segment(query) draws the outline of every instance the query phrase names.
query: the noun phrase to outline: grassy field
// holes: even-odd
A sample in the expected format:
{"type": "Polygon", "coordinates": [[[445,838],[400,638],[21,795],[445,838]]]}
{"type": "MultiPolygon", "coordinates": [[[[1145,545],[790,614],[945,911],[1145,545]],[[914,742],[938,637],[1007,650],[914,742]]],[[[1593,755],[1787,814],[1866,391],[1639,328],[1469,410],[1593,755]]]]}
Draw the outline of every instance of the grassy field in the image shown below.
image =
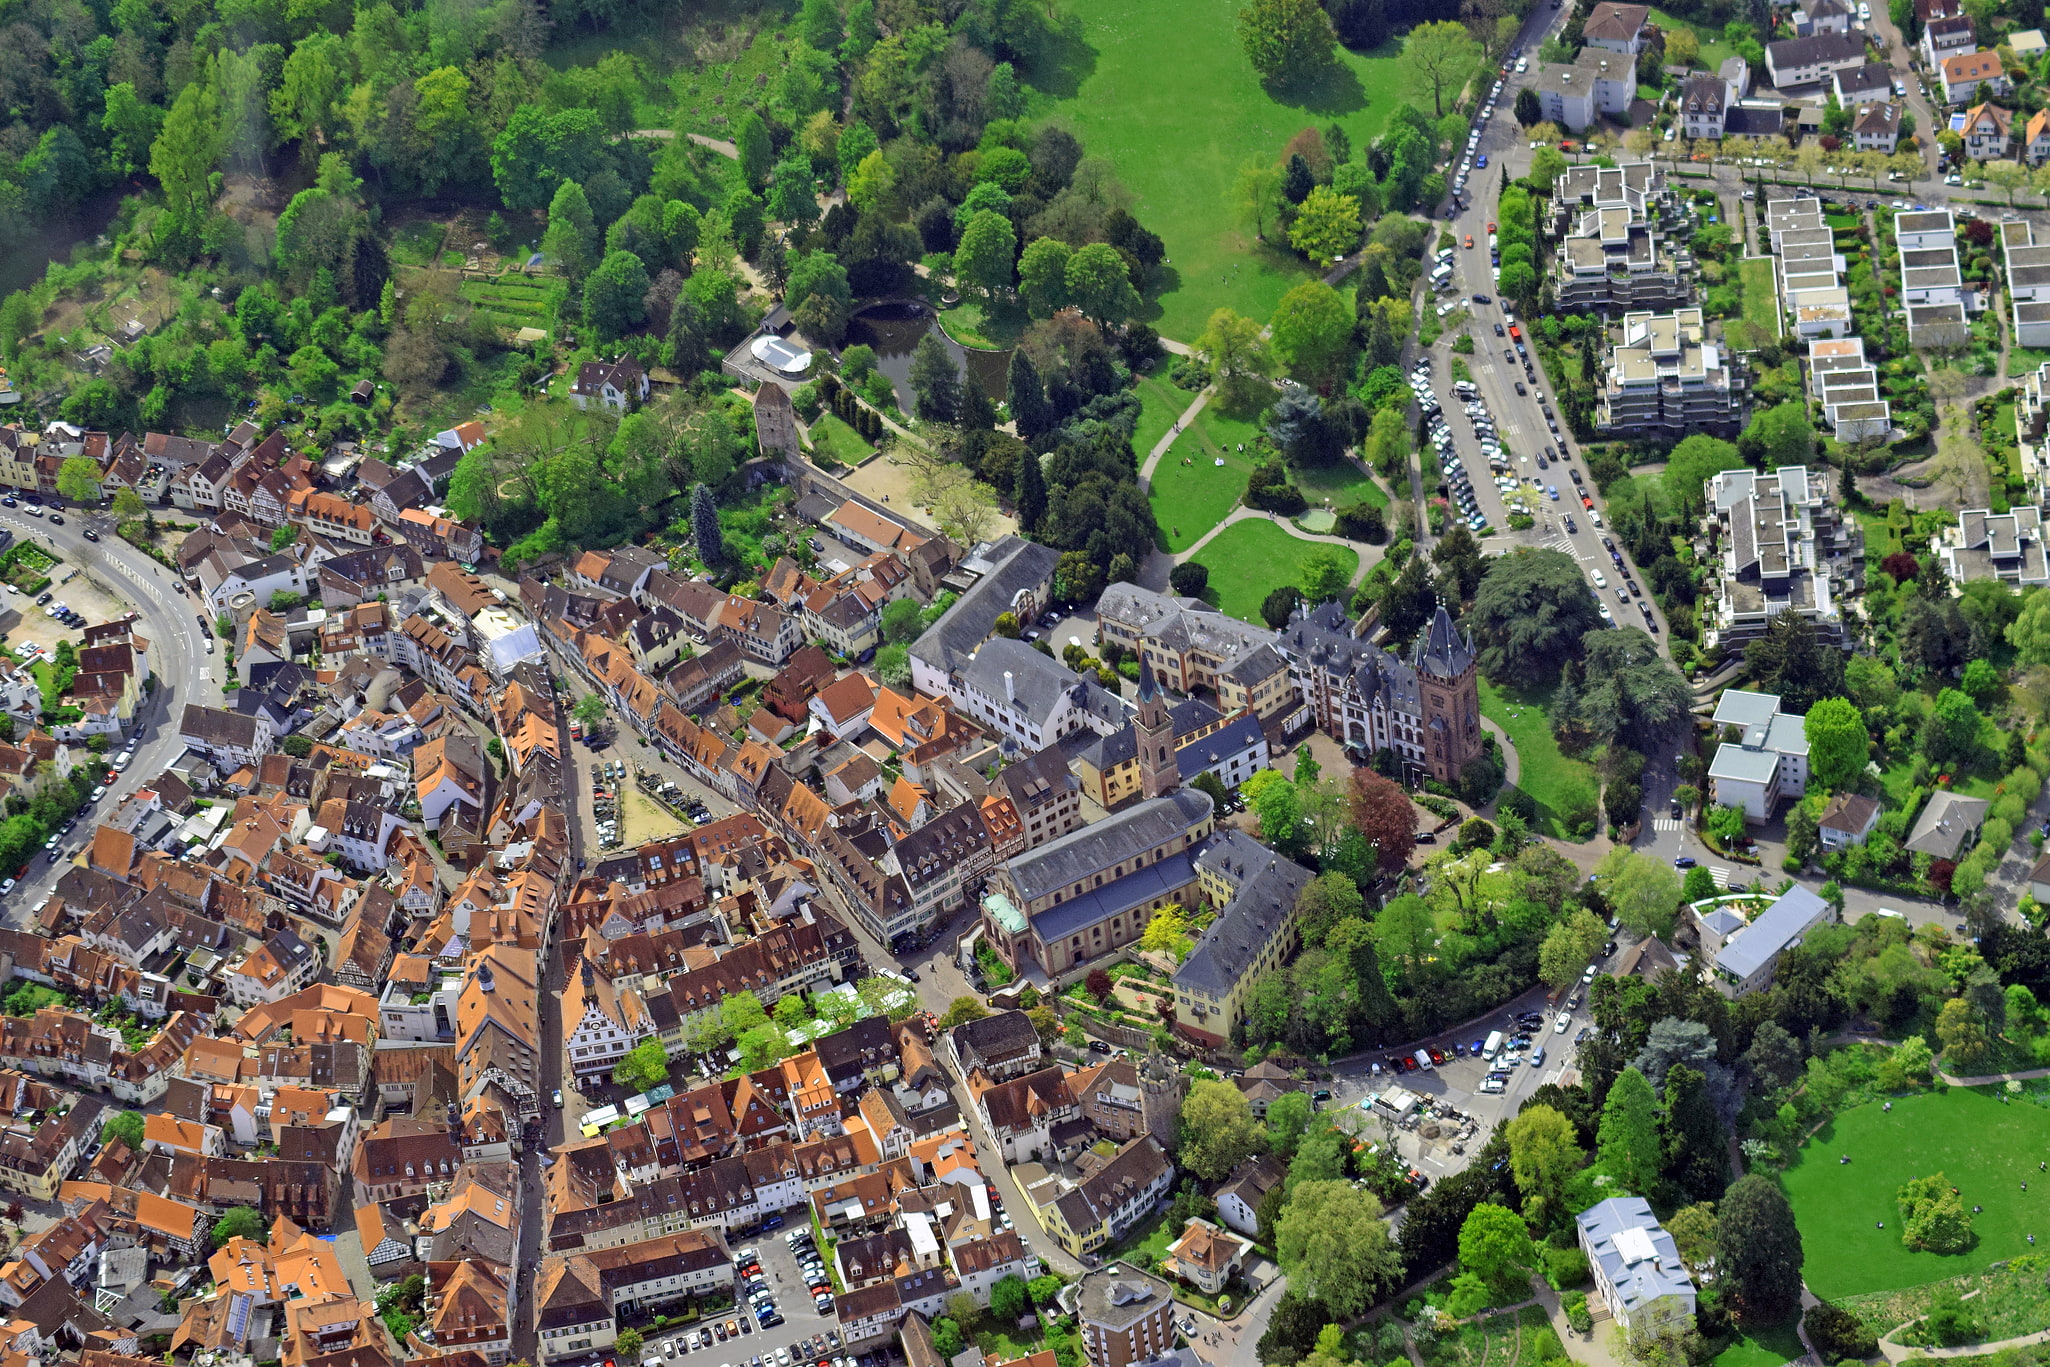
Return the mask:
{"type": "Polygon", "coordinates": [[[1804,1350],[1794,1324],[1790,1323],[1762,1330],[1754,1334],[1742,1334],[1713,1359],[1714,1367],[1775,1367],[1803,1356],[1804,1350]]]}
{"type": "Polygon", "coordinates": [[[1553,736],[1548,719],[1549,693],[1523,695],[1483,678],[1480,683],[1480,698],[1483,715],[1506,732],[1519,757],[1517,785],[1538,803],[1537,831],[1570,840],[1565,815],[1592,805],[1597,799],[1598,789],[1592,767],[1561,752],[1553,736]]]}
{"type": "MultiPolygon", "coordinates": [[[[1213,406],[1207,406],[1161,458],[1152,477],[1150,494],[1156,517],[1171,551],[1184,551],[1215,527],[1242,499],[1255,462],[1251,450],[1239,451],[1241,445],[1250,448],[1258,433],[1254,424],[1227,416],[1213,406]]],[[[1152,448],[1135,441],[1142,454],[1152,448]]]]}
{"type": "Polygon", "coordinates": [[[1768,258],[1744,258],[1738,264],[1738,275],[1742,293],[1742,316],[1746,321],[1766,330],[1769,335],[1777,336],[1779,332],[1778,304],[1775,287],[1772,261],[1768,258]]]}
{"type": "MultiPolygon", "coordinates": [[[[1205,596],[1216,603],[1224,613],[1252,622],[1260,622],[1259,609],[1272,590],[1298,582],[1302,560],[1325,544],[1301,540],[1273,522],[1263,519],[1248,519],[1225,528],[1193,558],[1209,570],[1209,590],[1205,596]]],[[[1332,547],[1348,565],[1348,575],[1357,572],[1358,553],[1346,547],[1332,547]]]]}
{"type": "Polygon", "coordinates": [[[854,465],[872,455],[874,448],[849,425],[835,415],[826,413],[810,427],[810,438],[816,451],[844,465],[854,465]]]}
{"type": "Polygon", "coordinates": [[[1152,323],[1171,338],[1192,340],[1213,310],[1226,305],[1264,323],[1282,294],[1309,271],[1296,254],[1259,243],[1232,212],[1232,185],[1242,164],[1275,163],[1288,140],[1304,128],[1341,124],[1357,149],[1368,146],[1406,95],[1398,48],[1392,44],[1367,57],[1341,49],[1334,75],[1303,90],[1274,94],[1260,85],[1233,31],[1239,0],[1099,0],[1080,9],[1082,37],[1030,72],[1032,117],[1050,117],[1072,128],[1090,154],[1108,156],[1136,197],[1134,214],[1165,241],[1168,260],[1152,323]]]}
{"type": "Polygon", "coordinates": [[[1339,461],[1325,466],[1297,468],[1295,482],[1314,509],[1328,499],[1333,511],[1361,501],[1384,508],[1389,504],[1389,495],[1373,477],[1348,461],[1339,461]]]}
{"type": "Polygon", "coordinates": [[[2028,1253],[2027,1235],[2050,1230],[2050,1177],[2030,1166],[2050,1154],[2050,1109],[2030,1103],[2004,1104],[1987,1092],[1956,1088],[1894,1100],[1891,1113],[1872,1103],[1841,1114],[1808,1143],[1783,1180],[1803,1235],[1805,1282],[1818,1297],[1829,1298],[1900,1289],[1982,1269],[1993,1262],[2028,1253]],[[1967,1203],[1984,1205],[1974,1222],[1976,1245],[1966,1254],[1947,1256],[1909,1250],[1902,1244],[1895,1191],[1910,1179],[1939,1172],[1946,1175],[1967,1203]]]}
{"type": "Polygon", "coordinates": [[[1151,374],[1138,377],[1136,387],[1142,406],[1132,445],[1138,459],[1141,463],[1194,399],[1195,395],[1178,387],[1169,379],[1164,367],[1151,374]]]}
{"type": "Polygon", "coordinates": [[[550,295],[558,289],[557,282],[510,272],[492,281],[465,280],[459,287],[461,297],[471,302],[478,313],[499,327],[516,329],[527,327],[548,328],[551,323],[550,295]]]}

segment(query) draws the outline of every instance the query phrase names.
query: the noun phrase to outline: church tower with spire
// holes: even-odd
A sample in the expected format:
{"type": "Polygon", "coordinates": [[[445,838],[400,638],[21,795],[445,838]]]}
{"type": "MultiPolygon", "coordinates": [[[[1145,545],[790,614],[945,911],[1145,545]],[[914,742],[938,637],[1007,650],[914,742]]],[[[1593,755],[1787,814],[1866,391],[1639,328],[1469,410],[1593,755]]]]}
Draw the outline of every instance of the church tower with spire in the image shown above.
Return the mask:
{"type": "Polygon", "coordinates": [[[1149,665],[1142,657],[1139,684],[1139,705],[1135,722],[1137,758],[1140,773],[1142,798],[1148,800],[1166,795],[1180,786],[1172,719],[1149,665]]]}

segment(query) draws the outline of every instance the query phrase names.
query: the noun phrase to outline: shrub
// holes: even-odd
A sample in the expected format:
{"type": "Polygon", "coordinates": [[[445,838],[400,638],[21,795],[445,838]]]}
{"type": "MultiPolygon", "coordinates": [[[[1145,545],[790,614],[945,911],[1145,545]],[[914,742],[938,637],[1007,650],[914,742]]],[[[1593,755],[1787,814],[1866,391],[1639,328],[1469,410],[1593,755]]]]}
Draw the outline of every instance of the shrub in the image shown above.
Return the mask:
{"type": "Polygon", "coordinates": [[[1177,595],[1199,598],[1207,586],[1208,576],[1207,567],[1194,561],[1175,565],[1169,576],[1170,586],[1177,595]]]}
{"type": "Polygon", "coordinates": [[[1826,1362],[1868,1358],[1878,1353],[1877,1337],[1855,1316],[1838,1306],[1825,1302],[1809,1307],[1803,1321],[1803,1328],[1810,1343],[1826,1362]]]}
{"type": "Polygon", "coordinates": [[[1593,1320],[1588,1306],[1585,1292],[1576,1290],[1563,1296],[1561,1300],[1561,1307],[1570,1325],[1576,1332],[1584,1333],[1592,1332],[1593,1320]]]}

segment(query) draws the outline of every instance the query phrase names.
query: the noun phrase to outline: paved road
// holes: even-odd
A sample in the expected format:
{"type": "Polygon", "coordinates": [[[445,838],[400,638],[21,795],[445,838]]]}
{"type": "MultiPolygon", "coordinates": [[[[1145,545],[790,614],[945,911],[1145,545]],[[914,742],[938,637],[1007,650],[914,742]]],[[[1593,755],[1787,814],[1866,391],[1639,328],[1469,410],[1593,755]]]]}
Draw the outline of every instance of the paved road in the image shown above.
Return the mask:
{"type": "MultiPolygon", "coordinates": [[[[64,526],[27,516],[17,509],[0,509],[0,527],[23,539],[38,542],[118,599],[128,602],[138,613],[141,632],[149,640],[149,665],[159,681],[154,694],[138,709],[134,758],[100,803],[86,809],[56,859],[38,859],[7,900],[7,919],[18,920],[47,896],[64,870],[64,857],[90,841],[97,813],[113,811],[119,801],[163,772],[185,750],[177,729],[185,704],[221,705],[224,654],[208,654],[200,619],[201,605],[186,592],[175,573],[113,536],[111,522],[68,509],[64,526]],[[89,524],[102,531],[103,540],[91,543],[82,534],[89,524]]],[[[22,611],[38,611],[24,600],[22,611]]]]}
{"type": "Polygon", "coordinates": [[[1486,243],[1504,178],[1521,174],[1531,157],[1528,141],[1510,111],[1517,90],[1533,78],[1529,74],[1507,78],[1494,115],[1484,124],[1477,152],[1489,156],[1489,167],[1472,171],[1467,188],[1468,208],[1456,214],[1447,225],[1460,245],[1453,248],[1455,286],[1438,300],[1463,300],[1471,312],[1475,354],[1464,358],[1511,465],[1510,477],[1525,481],[1523,495],[1536,517],[1536,526],[1521,532],[1509,532],[1506,507],[1461,404],[1452,393],[1451,336],[1433,349],[1433,376],[1461,460],[1483,512],[1497,532],[1493,545],[1543,545],[1579,560],[1594,595],[1619,625],[1646,626],[1640,605],[1650,604],[1655,634],[1664,644],[1666,623],[1632,566],[1631,575],[1642,593],[1630,595],[1602,538],[1608,535],[1604,505],[1579,457],[1579,447],[1566,430],[1548,380],[1529,342],[1519,355],[1509,331],[1525,322],[1498,295],[1486,243]],[[1575,495],[1584,491],[1593,502],[1592,512],[1581,506],[1575,495]],[[1541,470],[1536,461],[1550,452],[1557,455],[1541,470]],[[1476,294],[1490,298],[1490,304],[1474,303],[1476,294]],[[1493,335],[1498,322],[1506,335],[1493,335]]]}

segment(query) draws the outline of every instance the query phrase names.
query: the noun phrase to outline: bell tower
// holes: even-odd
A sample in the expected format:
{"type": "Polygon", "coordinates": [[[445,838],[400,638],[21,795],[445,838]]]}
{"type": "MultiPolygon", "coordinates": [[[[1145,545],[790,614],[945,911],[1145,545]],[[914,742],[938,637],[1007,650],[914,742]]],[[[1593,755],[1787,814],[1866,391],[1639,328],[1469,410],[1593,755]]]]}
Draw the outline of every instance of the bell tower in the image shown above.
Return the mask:
{"type": "Polygon", "coordinates": [[[1142,797],[1150,800],[1174,791],[1180,784],[1172,720],[1149,664],[1142,658],[1140,672],[1139,705],[1135,722],[1136,745],[1142,797]]]}

